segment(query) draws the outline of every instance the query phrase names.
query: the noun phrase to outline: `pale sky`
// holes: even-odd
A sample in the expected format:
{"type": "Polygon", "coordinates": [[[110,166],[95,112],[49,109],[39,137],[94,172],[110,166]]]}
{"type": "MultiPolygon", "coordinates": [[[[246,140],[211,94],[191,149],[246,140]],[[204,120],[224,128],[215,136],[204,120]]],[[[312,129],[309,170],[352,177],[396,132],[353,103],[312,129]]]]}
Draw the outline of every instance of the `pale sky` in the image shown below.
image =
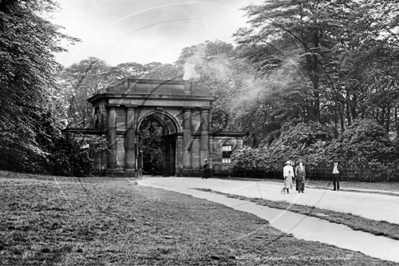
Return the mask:
{"type": "Polygon", "coordinates": [[[104,60],[109,64],[114,66],[118,64],[127,62],[148,63],[152,62],[171,63],[177,60],[183,48],[202,43],[208,40],[212,41],[219,40],[234,44],[232,35],[241,27],[245,27],[248,19],[240,8],[252,4],[261,4],[265,0],[201,0],[197,1],[183,0],[57,0],[61,7],[60,11],[53,14],[55,24],[65,27],[62,32],[81,39],[80,43],[66,47],[70,52],[56,55],[58,62],[65,66],[69,66],[91,56],[104,60]]]}

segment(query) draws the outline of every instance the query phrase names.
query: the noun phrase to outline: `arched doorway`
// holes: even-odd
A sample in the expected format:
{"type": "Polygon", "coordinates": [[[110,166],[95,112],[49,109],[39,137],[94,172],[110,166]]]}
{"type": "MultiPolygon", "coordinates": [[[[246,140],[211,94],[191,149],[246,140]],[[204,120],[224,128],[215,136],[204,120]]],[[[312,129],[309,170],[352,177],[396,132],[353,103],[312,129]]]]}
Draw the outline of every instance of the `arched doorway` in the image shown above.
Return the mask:
{"type": "Polygon", "coordinates": [[[138,135],[138,146],[137,158],[141,158],[140,166],[141,164],[145,174],[153,174],[167,176],[176,175],[176,143],[178,130],[178,126],[171,115],[165,112],[155,111],[145,115],[139,120],[136,135],[138,135]]]}

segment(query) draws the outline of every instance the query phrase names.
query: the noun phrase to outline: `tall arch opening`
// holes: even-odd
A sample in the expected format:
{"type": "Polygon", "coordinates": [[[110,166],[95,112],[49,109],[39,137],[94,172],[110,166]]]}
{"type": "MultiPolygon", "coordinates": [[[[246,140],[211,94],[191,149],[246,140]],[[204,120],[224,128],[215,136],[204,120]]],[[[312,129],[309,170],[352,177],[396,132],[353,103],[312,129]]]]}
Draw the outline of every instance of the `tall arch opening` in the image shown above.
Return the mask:
{"type": "Polygon", "coordinates": [[[173,118],[169,114],[160,112],[152,112],[142,118],[139,122],[136,134],[138,135],[138,148],[137,157],[140,160],[139,165],[145,174],[169,176],[176,174],[176,156],[177,158],[176,149],[176,144],[178,129],[177,125],[173,118]]]}

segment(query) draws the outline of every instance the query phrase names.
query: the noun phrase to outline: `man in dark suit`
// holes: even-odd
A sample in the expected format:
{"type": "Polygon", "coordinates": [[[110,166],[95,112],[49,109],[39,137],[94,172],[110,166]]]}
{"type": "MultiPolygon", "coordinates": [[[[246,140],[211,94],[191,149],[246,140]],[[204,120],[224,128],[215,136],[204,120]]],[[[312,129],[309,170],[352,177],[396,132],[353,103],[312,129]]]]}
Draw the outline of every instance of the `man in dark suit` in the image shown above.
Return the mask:
{"type": "Polygon", "coordinates": [[[203,167],[203,175],[202,179],[209,179],[207,178],[211,177],[211,170],[209,166],[208,161],[206,158],[204,161],[205,163],[203,167]]]}

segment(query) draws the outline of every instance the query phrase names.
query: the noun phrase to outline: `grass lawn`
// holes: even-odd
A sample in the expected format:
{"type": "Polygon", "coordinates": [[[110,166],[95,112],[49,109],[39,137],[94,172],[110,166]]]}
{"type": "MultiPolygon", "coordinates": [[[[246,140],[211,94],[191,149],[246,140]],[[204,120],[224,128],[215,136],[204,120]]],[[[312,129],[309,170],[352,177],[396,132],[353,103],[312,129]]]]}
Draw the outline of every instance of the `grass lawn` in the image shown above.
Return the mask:
{"type": "Polygon", "coordinates": [[[219,204],[185,195],[153,188],[137,186],[127,179],[107,178],[74,178],[28,175],[0,172],[0,265],[191,265],[399,265],[394,263],[372,258],[359,253],[316,242],[300,240],[268,226],[268,222],[248,213],[240,212],[219,204]]]}

